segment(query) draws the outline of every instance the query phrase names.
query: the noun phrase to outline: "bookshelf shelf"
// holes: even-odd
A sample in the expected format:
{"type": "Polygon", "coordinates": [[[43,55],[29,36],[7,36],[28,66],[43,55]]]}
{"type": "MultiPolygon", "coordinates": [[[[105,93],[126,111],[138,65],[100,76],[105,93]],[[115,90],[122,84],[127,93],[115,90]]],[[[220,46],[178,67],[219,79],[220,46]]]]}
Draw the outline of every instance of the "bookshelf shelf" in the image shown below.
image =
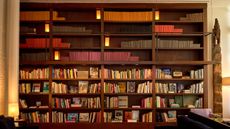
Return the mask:
{"type": "Polygon", "coordinates": [[[53,93],[52,96],[55,97],[59,97],[57,96],[64,97],[80,97],[93,96],[99,96],[102,94],[98,93],[83,93],[85,94],[81,93],[82,94],[78,93],[67,93],[69,94],[61,93],[53,93]]]}
{"type": "Polygon", "coordinates": [[[189,79],[175,78],[170,79],[164,78],[162,79],[154,79],[157,81],[202,81],[204,79],[189,79]]]}
{"type": "Polygon", "coordinates": [[[199,24],[197,23],[203,24],[203,22],[201,21],[182,21],[172,20],[170,21],[166,20],[168,21],[164,20],[166,21],[160,20],[159,21],[155,21],[156,24],[160,23],[164,23],[177,24],[199,24]]]}
{"type": "Polygon", "coordinates": [[[175,122],[158,122],[157,121],[156,126],[177,126],[177,123],[175,122]]]}
{"type": "Polygon", "coordinates": [[[41,93],[19,93],[19,96],[48,96],[49,94],[50,93],[45,93],[39,92],[41,93]]]}
{"type": "Polygon", "coordinates": [[[86,79],[82,78],[76,79],[56,79],[54,78],[51,80],[56,81],[100,81],[99,77],[98,79],[86,79]]]}
{"type": "Polygon", "coordinates": [[[84,108],[80,107],[78,108],[72,107],[70,108],[52,108],[53,110],[58,111],[62,111],[66,112],[67,110],[70,111],[90,111],[90,112],[94,111],[98,111],[101,109],[99,108],[84,108]]]}
{"type": "Polygon", "coordinates": [[[205,95],[202,93],[156,93],[157,96],[179,96],[192,95],[205,95]]]}
{"type": "Polygon", "coordinates": [[[60,20],[56,20],[52,22],[55,23],[101,23],[101,21],[99,20],[64,20],[66,21],[60,20]]]}
{"type": "Polygon", "coordinates": [[[48,111],[50,109],[48,108],[20,108],[20,110],[25,111],[48,111]]]}
{"type": "Polygon", "coordinates": [[[96,34],[84,33],[57,33],[53,34],[53,36],[56,36],[69,37],[82,36],[86,37],[95,36],[102,36],[100,34],[96,34]]]}
{"type": "Polygon", "coordinates": [[[150,4],[88,3],[23,3],[22,1],[20,11],[20,42],[19,65],[20,75],[19,83],[20,117],[26,119],[30,125],[37,125],[40,129],[53,128],[57,129],[66,128],[73,129],[77,128],[82,129],[87,128],[104,129],[108,128],[113,129],[121,128],[134,129],[154,129],[159,126],[176,126],[176,122],[167,122],[158,117],[171,117],[176,120],[176,115],[189,113],[190,109],[185,107],[206,108],[207,106],[208,66],[214,62],[208,60],[208,51],[210,46],[207,45],[209,33],[207,33],[207,4],[203,3],[191,4],[179,3],[172,6],[166,3],[162,4],[154,3],[150,4]],[[155,21],[155,7],[158,7],[160,19],[155,21]],[[24,107],[37,107],[40,105],[47,105],[47,108],[21,108],[24,107]],[[129,124],[128,119],[134,122],[129,124]],[[84,118],[85,122],[80,121],[84,118]]]}
{"type": "Polygon", "coordinates": [[[105,96],[120,96],[124,95],[129,96],[150,96],[153,94],[151,93],[104,93],[105,96]]]}
{"type": "Polygon", "coordinates": [[[119,34],[111,33],[106,33],[105,36],[118,37],[127,37],[125,36],[130,37],[150,37],[153,35],[151,34],[145,33],[147,34],[143,33],[141,34],[137,34],[123,33],[125,34],[117,33],[119,34]]]}
{"type": "Polygon", "coordinates": [[[205,48],[200,47],[202,48],[155,48],[158,50],[174,50],[181,51],[194,50],[203,50],[205,48]]]}
{"type": "Polygon", "coordinates": [[[106,108],[103,110],[154,110],[151,108],[106,108]]]}

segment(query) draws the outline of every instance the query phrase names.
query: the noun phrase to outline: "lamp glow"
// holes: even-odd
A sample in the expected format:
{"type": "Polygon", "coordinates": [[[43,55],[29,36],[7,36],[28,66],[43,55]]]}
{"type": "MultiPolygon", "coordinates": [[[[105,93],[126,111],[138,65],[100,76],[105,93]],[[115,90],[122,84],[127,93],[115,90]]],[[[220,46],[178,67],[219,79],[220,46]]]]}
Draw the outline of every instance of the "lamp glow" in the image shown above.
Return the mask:
{"type": "Polygon", "coordinates": [[[96,11],[96,19],[101,19],[101,12],[98,8],[96,11]]]}
{"type": "Polygon", "coordinates": [[[222,85],[230,85],[230,77],[224,77],[222,80],[222,85]]]}
{"type": "Polygon", "coordinates": [[[105,37],[105,45],[106,47],[110,46],[110,37],[105,37]]]}
{"type": "Polygon", "coordinates": [[[160,13],[157,9],[157,11],[155,11],[155,20],[160,20],[160,13]]]}
{"type": "Polygon", "coordinates": [[[14,118],[15,120],[18,119],[19,112],[19,108],[18,103],[9,103],[8,107],[9,105],[8,115],[14,118]]]}
{"type": "Polygon", "coordinates": [[[58,51],[54,51],[54,60],[60,60],[60,52],[58,51]]]}
{"type": "Polygon", "coordinates": [[[49,24],[45,24],[45,32],[50,32],[49,24]]]}

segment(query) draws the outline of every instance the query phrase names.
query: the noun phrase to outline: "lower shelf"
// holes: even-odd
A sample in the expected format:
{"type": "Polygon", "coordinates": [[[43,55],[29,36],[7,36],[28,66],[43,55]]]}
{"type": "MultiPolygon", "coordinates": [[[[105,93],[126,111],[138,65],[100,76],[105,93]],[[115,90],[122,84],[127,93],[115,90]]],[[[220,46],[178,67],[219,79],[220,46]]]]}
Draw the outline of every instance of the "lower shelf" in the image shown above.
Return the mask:
{"type": "Polygon", "coordinates": [[[49,123],[43,123],[45,124],[39,123],[41,124],[29,124],[32,126],[38,126],[39,128],[40,129],[154,129],[153,123],[53,123],[47,124],[49,123]]]}
{"type": "Polygon", "coordinates": [[[158,122],[157,121],[156,126],[177,126],[177,123],[175,122],[158,122]]]}

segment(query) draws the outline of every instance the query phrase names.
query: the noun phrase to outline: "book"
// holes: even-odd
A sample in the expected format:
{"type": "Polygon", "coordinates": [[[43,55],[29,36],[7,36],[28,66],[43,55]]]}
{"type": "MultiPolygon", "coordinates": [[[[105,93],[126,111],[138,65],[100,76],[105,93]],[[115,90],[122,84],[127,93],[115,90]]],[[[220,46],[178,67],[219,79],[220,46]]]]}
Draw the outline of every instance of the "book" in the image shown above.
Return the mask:
{"type": "Polygon", "coordinates": [[[113,122],[123,122],[123,111],[121,110],[115,110],[115,121],[113,122]]]}
{"type": "Polygon", "coordinates": [[[98,78],[98,67],[90,67],[90,78],[98,78]]]}
{"type": "Polygon", "coordinates": [[[44,82],[43,85],[43,93],[48,93],[49,91],[49,82],[44,82]]]}
{"type": "Polygon", "coordinates": [[[118,82],[119,90],[120,88],[120,93],[126,93],[126,82],[118,82]]]}
{"type": "Polygon", "coordinates": [[[33,83],[32,88],[32,92],[40,92],[41,86],[41,84],[39,83],[33,83]]]}
{"type": "Polygon", "coordinates": [[[132,110],[132,120],[136,120],[139,121],[139,110],[132,110]]]}
{"type": "Polygon", "coordinates": [[[69,93],[78,93],[78,87],[76,86],[69,86],[69,93]]]}
{"type": "Polygon", "coordinates": [[[28,107],[26,102],[27,101],[23,99],[19,99],[20,105],[20,107],[25,108],[27,108],[28,107]]]}
{"type": "Polygon", "coordinates": [[[88,93],[88,81],[79,81],[78,85],[79,91],[79,93],[88,93]]]}
{"type": "Polygon", "coordinates": [[[172,78],[172,72],[170,68],[163,68],[161,69],[162,71],[162,76],[165,78],[172,78]]]}
{"type": "Polygon", "coordinates": [[[135,82],[127,82],[127,93],[135,93],[136,91],[136,89],[135,82]]]}
{"type": "Polygon", "coordinates": [[[118,96],[118,107],[121,108],[128,108],[128,96],[118,96]]]}
{"type": "Polygon", "coordinates": [[[72,107],[82,107],[81,103],[81,99],[79,97],[76,97],[72,98],[71,108],[72,107]]]}
{"type": "Polygon", "coordinates": [[[79,116],[79,122],[89,122],[89,113],[80,113],[79,116]]]}
{"type": "Polygon", "coordinates": [[[88,79],[89,77],[89,72],[87,71],[77,71],[78,78],[83,79],[88,79]]]}
{"type": "Polygon", "coordinates": [[[79,120],[79,114],[77,113],[67,113],[66,123],[77,123],[79,120]]]}
{"type": "Polygon", "coordinates": [[[82,97],[81,100],[81,105],[83,108],[87,108],[88,106],[88,102],[87,98],[82,97]]]}

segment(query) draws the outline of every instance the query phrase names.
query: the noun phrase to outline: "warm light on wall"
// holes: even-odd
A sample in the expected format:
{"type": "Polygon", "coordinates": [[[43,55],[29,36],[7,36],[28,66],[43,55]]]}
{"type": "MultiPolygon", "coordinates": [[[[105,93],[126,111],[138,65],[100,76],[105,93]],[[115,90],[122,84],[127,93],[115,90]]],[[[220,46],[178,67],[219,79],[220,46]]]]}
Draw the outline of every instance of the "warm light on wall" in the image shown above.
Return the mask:
{"type": "Polygon", "coordinates": [[[54,51],[54,60],[60,60],[60,51],[54,51]]]}
{"type": "Polygon", "coordinates": [[[49,24],[45,24],[45,32],[50,32],[49,24]]]}
{"type": "Polygon", "coordinates": [[[19,113],[19,108],[18,103],[9,103],[8,107],[9,105],[8,110],[8,116],[10,116],[14,118],[15,120],[18,119],[19,113]]]}
{"type": "Polygon", "coordinates": [[[222,85],[225,86],[230,86],[230,77],[226,77],[222,78],[222,85]]]}
{"type": "Polygon", "coordinates": [[[108,46],[106,47],[110,46],[110,37],[105,37],[105,46],[108,46]]]}
{"type": "Polygon", "coordinates": [[[160,12],[161,11],[157,10],[155,12],[155,20],[160,20],[160,12]]]}
{"type": "Polygon", "coordinates": [[[101,12],[98,8],[96,11],[96,19],[101,19],[101,12]]]}

